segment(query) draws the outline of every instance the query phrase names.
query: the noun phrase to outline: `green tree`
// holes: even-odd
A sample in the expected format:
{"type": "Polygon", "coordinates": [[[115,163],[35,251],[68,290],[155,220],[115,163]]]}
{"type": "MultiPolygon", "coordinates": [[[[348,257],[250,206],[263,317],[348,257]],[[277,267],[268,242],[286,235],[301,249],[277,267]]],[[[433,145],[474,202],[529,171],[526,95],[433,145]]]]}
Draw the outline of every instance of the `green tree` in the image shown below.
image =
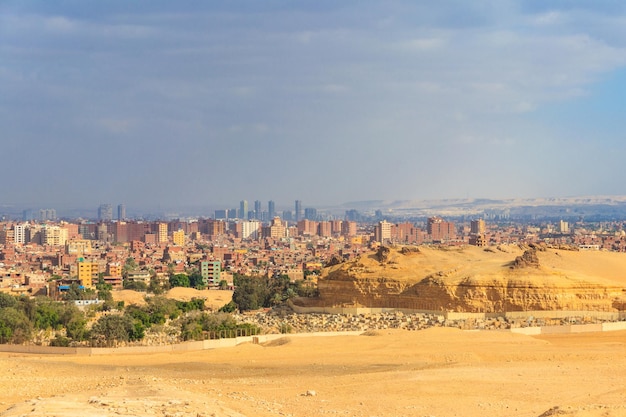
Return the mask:
{"type": "Polygon", "coordinates": [[[179,309],[175,300],[170,299],[160,296],[155,296],[147,299],[147,308],[151,315],[153,323],[158,324],[162,324],[166,318],[174,319],[181,315],[181,310],[179,309]]]}
{"type": "Polygon", "coordinates": [[[24,312],[14,307],[6,307],[0,309],[0,343],[23,343],[31,338],[32,330],[32,323],[24,312]]]}
{"type": "Polygon", "coordinates": [[[136,269],[138,265],[133,257],[128,257],[125,261],[124,265],[122,269],[122,274],[123,278],[127,278],[128,274],[128,272],[132,271],[136,269]]]}
{"type": "Polygon", "coordinates": [[[38,300],[36,308],[34,323],[35,328],[43,330],[50,329],[59,330],[62,326],[61,318],[65,307],[60,303],[49,300],[38,300]]]}
{"type": "Polygon", "coordinates": [[[190,282],[189,278],[186,274],[180,273],[181,274],[176,274],[171,276],[169,280],[171,287],[188,287],[190,286],[190,282]]]}
{"type": "Polygon", "coordinates": [[[218,311],[221,312],[231,313],[236,311],[237,309],[237,305],[232,301],[230,301],[230,302],[221,307],[218,311]]]}
{"type": "Polygon", "coordinates": [[[139,281],[134,281],[124,280],[123,286],[125,290],[126,289],[142,292],[147,292],[148,286],[145,282],[139,281]]]}
{"type": "Polygon", "coordinates": [[[197,289],[205,289],[206,287],[205,282],[200,272],[196,270],[194,270],[189,276],[190,286],[197,289]]]}
{"type": "Polygon", "coordinates": [[[130,315],[119,315],[111,314],[109,315],[101,316],[92,327],[91,334],[92,342],[96,345],[104,345],[111,346],[121,342],[125,342],[138,340],[144,337],[143,328],[140,322],[135,321],[130,315]]]}
{"type": "Polygon", "coordinates": [[[15,307],[18,303],[17,299],[13,296],[9,294],[4,293],[0,293],[0,308],[9,307],[15,307]]]}
{"type": "Polygon", "coordinates": [[[270,300],[270,293],[268,279],[267,277],[250,277],[239,275],[237,278],[236,287],[233,296],[233,302],[236,304],[240,311],[255,310],[264,307],[269,307],[271,303],[270,300]]]}

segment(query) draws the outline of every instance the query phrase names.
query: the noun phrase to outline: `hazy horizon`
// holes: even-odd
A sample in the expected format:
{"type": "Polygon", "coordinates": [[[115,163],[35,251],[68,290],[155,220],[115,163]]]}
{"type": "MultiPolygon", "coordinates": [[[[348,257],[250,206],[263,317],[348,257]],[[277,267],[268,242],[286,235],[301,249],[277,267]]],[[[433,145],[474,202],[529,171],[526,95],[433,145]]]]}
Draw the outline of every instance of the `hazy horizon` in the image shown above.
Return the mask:
{"type": "Polygon", "coordinates": [[[300,198],[306,207],[327,206],[366,200],[429,200],[447,198],[530,198],[597,195],[626,195],[621,157],[626,149],[624,112],[626,89],[626,4],[621,2],[489,1],[435,3],[423,1],[358,2],[352,1],[184,2],[145,1],[123,2],[12,0],[0,2],[0,114],[2,151],[0,205],[43,207],[95,207],[102,203],[125,203],[127,207],[236,206],[240,200],[274,200],[281,208],[300,198]]]}

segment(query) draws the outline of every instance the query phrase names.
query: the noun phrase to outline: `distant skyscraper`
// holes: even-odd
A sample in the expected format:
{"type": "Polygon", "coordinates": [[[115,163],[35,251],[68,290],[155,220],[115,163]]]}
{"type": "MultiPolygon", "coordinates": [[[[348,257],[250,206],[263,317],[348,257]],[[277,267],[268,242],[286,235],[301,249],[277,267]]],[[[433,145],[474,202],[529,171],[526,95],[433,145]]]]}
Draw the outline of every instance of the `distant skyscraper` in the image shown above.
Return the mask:
{"type": "Polygon", "coordinates": [[[34,220],[34,214],[32,209],[27,209],[23,211],[22,219],[23,221],[27,221],[34,220]]]}
{"type": "Polygon", "coordinates": [[[259,219],[261,219],[262,213],[261,201],[257,200],[256,200],[254,204],[254,218],[258,220],[259,219]]]}
{"type": "Polygon", "coordinates": [[[305,208],[304,213],[304,218],[310,220],[317,220],[317,210],[314,208],[305,208]]]}
{"type": "Polygon", "coordinates": [[[124,204],[119,204],[117,207],[117,216],[119,221],[122,221],[126,219],[126,208],[124,204]]]}
{"type": "Polygon", "coordinates": [[[302,219],[302,204],[300,200],[295,200],[295,221],[298,221],[302,219]]]}
{"type": "Polygon", "coordinates": [[[40,220],[44,221],[49,220],[55,220],[56,218],[56,213],[55,209],[42,209],[39,211],[40,215],[40,220]]]}
{"type": "Polygon", "coordinates": [[[113,217],[113,210],[111,205],[109,204],[101,204],[99,208],[98,209],[98,220],[103,221],[112,221],[113,217]]]}
{"type": "Polygon", "coordinates": [[[276,216],[275,205],[274,201],[270,200],[268,203],[268,216],[270,221],[276,216]]]}
{"type": "Polygon", "coordinates": [[[241,219],[247,219],[248,217],[248,204],[247,200],[242,200],[240,203],[239,216],[237,216],[241,219]]]}

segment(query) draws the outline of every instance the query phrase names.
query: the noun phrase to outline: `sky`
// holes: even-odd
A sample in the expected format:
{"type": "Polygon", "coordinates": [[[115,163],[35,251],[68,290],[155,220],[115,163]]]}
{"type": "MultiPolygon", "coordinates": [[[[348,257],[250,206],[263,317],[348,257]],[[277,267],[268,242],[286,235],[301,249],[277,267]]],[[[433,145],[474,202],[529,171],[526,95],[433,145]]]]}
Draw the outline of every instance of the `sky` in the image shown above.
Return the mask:
{"type": "Polygon", "coordinates": [[[124,203],[129,207],[212,205],[237,206],[240,200],[275,200],[279,206],[301,199],[305,206],[341,204],[348,201],[459,198],[520,198],[626,194],[624,159],[626,143],[626,5],[624,1],[489,0],[459,1],[278,1],[56,0],[0,0],[0,202],[8,205],[58,207],[124,203]]]}

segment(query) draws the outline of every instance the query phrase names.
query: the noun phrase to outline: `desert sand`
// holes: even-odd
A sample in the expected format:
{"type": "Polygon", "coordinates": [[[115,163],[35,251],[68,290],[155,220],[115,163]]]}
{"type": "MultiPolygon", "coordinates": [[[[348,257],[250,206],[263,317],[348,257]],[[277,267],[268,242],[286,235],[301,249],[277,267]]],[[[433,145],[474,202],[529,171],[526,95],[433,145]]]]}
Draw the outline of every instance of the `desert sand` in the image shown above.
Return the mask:
{"type": "MultiPolygon", "coordinates": [[[[164,296],[173,299],[183,301],[189,301],[193,298],[200,298],[205,299],[205,305],[207,309],[216,310],[229,303],[232,299],[233,291],[227,290],[199,290],[192,288],[175,287],[165,293],[164,296]]],[[[124,301],[125,305],[146,305],[145,301],[146,293],[129,290],[117,290],[112,292],[114,301],[124,301]]]]}
{"type": "Polygon", "coordinates": [[[471,332],[448,328],[432,328],[424,331],[380,331],[358,336],[306,337],[289,336],[261,345],[243,344],[236,347],[184,353],[92,356],[54,356],[0,353],[0,416],[247,416],[518,416],[613,417],[626,415],[626,331],[544,336],[537,337],[494,331],[471,332]]]}

